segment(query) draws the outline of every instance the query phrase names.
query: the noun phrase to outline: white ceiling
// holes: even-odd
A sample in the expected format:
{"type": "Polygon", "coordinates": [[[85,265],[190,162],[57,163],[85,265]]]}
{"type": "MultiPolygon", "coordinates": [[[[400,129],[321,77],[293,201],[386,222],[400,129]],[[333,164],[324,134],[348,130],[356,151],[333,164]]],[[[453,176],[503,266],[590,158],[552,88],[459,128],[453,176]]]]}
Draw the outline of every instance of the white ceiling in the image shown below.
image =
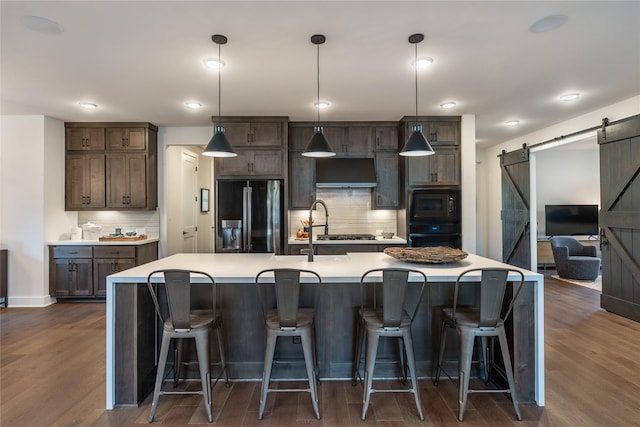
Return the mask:
{"type": "Polygon", "coordinates": [[[321,113],[321,120],[396,120],[414,114],[415,104],[413,61],[415,47],[406,40],[413,33],[425,33],[425,40],[418,45],[418,56],[434,57],[434,66],[418,75],[419,115],[476,115],[478,145],[493,145],[640,94],[640,1],[360,1],[232,2],[210,1],[181,2],[161,1],[1,1],[1,114],[41,114],[67,121],[148,121],[160,126],[211,126],[211,116],[218,114],[217,72],[203,68],[202,59],[217,56],[217,46],[210,40],[213,33],[225,34],[229,39],[220,56],[228,64],[222,71],[222,115],[288,115],[292,121],[315,121],[316,77],[316,47],[309,41],[311,34],[325,34],[328,41],[320,47],[320,97],[332,105],[321,113]],[[32,31],[20,22],[23,15],[40,16],[59,23],[65,32],[55,35],[32,31]],[[551,32],[533,33],[528,30],[537,19],[556,14],[568,15],[567,24],[551,32]],[[572,103],[557,100],[560,94],[576,91],[583,95],[572,103]],[[89,113],[78,108],[79,101],[96,102],[100,108],[89,113]],[[205,107],[196,113],[185,108],[185,101],[200,101],[205,107]],[[438,104],[451,100],[457,102],[457,109],[443,111],[438,104]],[[518,127],[506,127],[503,122],[513,119],[522,121],[518,127]]]}

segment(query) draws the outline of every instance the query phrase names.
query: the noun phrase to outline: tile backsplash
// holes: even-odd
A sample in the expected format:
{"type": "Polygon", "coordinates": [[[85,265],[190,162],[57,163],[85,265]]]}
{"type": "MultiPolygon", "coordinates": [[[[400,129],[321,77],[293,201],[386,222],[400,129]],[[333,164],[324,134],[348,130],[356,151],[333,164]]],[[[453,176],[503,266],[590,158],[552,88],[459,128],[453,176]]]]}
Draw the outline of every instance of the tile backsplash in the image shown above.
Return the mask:
{"type": "MultiPolygon", "coordinates": [[[[397,233],[396,210],[372,210],[372,190],[364,188],[355,188],[353,189],[317,189],[316,198],[324,201],[328,207],[329,215],[329,234],[376,234],[376,230],[397,233]]],[[[309,210],[290,210],[289,215],[289,235],[294,236],[297,230],[302,228],[301,219],[308,219],[309,210]]],[[[325,213],[322,206],[318,206],[314,214],[314,224],[324,224],[325,213]]],[[[314,235],[325,233],[323,227],[314,228],[314,235]]]]}
{"type": "Polygon", "coordinates": [[[115,228],[121,228],[123,232],[126,230],[134,230],[137,228],[146,228],[147,235],[151,237],[159,237],[160,219],[159,210],[153,211],[100,211],[78,212],[78,225],[79,227],[88,222],[96,224],[102,227],[101,235],[107,235],[115,232],[115,228]]]}

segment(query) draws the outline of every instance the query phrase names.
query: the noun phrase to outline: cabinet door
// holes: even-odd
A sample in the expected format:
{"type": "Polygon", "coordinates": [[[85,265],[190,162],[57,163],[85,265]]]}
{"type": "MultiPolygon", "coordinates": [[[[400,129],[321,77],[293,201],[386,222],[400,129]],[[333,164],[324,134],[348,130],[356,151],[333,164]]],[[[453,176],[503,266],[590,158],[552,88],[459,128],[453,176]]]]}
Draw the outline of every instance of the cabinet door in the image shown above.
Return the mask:
{"type": "Polygon", "coordinates": [[[106,135],[107,133],[107,149],[116,151],[125,150],[146,150],[146,128],[107,128],[106,135]]]}
{"type": "Polygon", "coordinates": [[[105,208],[105,154],[75,154],[66,156],[65,185],[65,210],[75,210],[99,208],[105,208]]]}
{"type": "Polygon", "coordinates": [[[342,156],[370,156],[373,152],[373,141],[375,129],[373,127],[363,126],[345,128],[345,141],[343,145],[342,156]]]}
{"type": "Polygon", "coordinates": [[[393,152],[377,152],[375,157],[377,181],[377,186],[373,192],[374,197],[373,204],[374,209],[398,209],[400,192],[399,183],[399,157],[397,153],[393,152]]]}
{"type": "Polygon", "coordinates": [[[217,175],[247,176],[251,174],[251,165],[253,157],[252,151],[248,150],[236,150],[237,156],[224,158],[216,158],[215,162],[216,174],[217,175]]]}
{"type": "Polygon", "coordinates": [[[89,296],[93,295],[92,276],[92,259],[54,259],[54,284],[51,290],[54,296],[89,296]]]}
{"type": "Polygon", "coordinates": [[[429,122],[428,127],[424,127],[423,131],[429,142],[433,145],[460,145],[460,138],[459,134],[460,122],[446,122],[429,122]],[[427,135],[427,128],[429,133],[427,135]]]}
{"type": "Polygon", "coordinates": [[[327,126],[323,126],[323,133],[328,143],[337,155],[343,155],[346,153],[345,138],[344,139],[345,127],[327,126]]]}
{"type": "Polygon", "coordinates": [[[106,276],[135,267],[135,259],[129,258],[115,258],[111,259],[105,258],[93,260],[93,268],[94,272],[93,281],[93,294],[96,296],[106,296],[106,276]]]}
{"type": "Polygon", "coordinates": [[[387,150],[398,151],[398,126],[385,126],[383,127],[375,127],[375,146],[376,150],[387,150]]]}
{"type": "Polygon", "coordinates": [[[252,146],[273,146],[282,147],[283,138],[282,137],[282,123],[278,122],[268,122],[264,123],[252,123],[251,128],[251,134],[250,138],[252,146]]]}
{"type": "Polygon", "coordinates": [[[448,186],[460,184],[460,152],[458,148],[451,148],[439,147],[433,155],[422,157],[409,157],[407,160],[408,164],[407,181],[410,186],[429,185],[437,185],[448,186]]]}
{"type": "Polygon", "coordinates": [[[147,200],[146,183],[147,171],[145,154],[108,154],[106,157],[106,172],[107,182],[106,186],[107,196],[107,207],[114,208],[142,208],[146,207],[147,200]]]}
{"type": "Polygon", "coordinates": [[[105,146],[105,128],[66,128],[66,150],[104,150],[105,146]]]}
{"type": "Polygon", "coordinates": [[[245,147],[250,146],[251,134],[251,127],[250,123],[246,122],[247,123],[222,123],[225,131],[225,135],[232,147],[245,147]]]}
{"type": "Polygon", "coordinates": [[[313,127],[291,127],[289,133],[290,131],[290,150],[297,152],[303,152],[306,148],[310,140],[314,133],[313,127]]]}
{"type": "Polygon", "coordinates": [[[251,164],[252,175],[260,175],[279,176],[283,174],[282,160],[283,154],[282,150],[258,150],[253,153],[253,158],[251,164]]]}
{"type": "Polygon", "coordinates": [[[289,189],[290,189],[289,200],[289,209],[309,209],[315,198],[315,159],[302,156],[300,152],[294,152],[290,154],[289,189]]]}

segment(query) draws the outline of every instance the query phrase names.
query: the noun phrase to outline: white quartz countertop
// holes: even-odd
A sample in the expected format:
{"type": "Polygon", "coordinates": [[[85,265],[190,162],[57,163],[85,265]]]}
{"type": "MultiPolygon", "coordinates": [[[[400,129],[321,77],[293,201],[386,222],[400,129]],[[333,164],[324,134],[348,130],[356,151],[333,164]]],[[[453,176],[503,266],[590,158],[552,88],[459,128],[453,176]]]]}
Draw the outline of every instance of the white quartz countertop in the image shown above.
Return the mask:
{"type": "MultiPolygon", "coordinates": [[[[177,254],[108,276],[109,282],[126,283],[144,283],[152,271],[160,269],[188,269],[208,272],[218,283],[252,283],[257,273],[265,269],[278,268],[288,268],[307,269],[317,272],[326,283],[358,282],[363,273],[371,269],[380,268],[408,268],[420,270],[427,275],[429,281],[439,282],[455,281],[458,275],[467,269],[485,267],[513,267],[490,259],[471,254],[465,260],[447,264],[421,264],[404,262],[380,252],[350,253],[346,255],[315,255],[315,262],[307,262],[307,255],[240,254],[177,254]]],[[[520,269],[524,274],[527,281],[543,282],[543,275],[526,270],[520,269]]],[[[474,275],[468,279],[473,280],[474,275]]]]}
{"type": "Polygon", "coordinates": [[[47,242],[48,245],[53,246],[63,245],[76,246],[91,245],[89,246],[116,245],[125,245],[129,246],[136,245],[142,245],[159,241],[159,237],[148,237],[147,239],[139,240],[115,241],[84,240],[76,241],[69,240],[53,241],[47,242]]]}
{"type": "MultiPolygon", "coordinates": [[[[375,240],[319,240],[314,237],[313,244],[324,245],[331,244],[329,245],[344,244],[407,244],[407,240],[399,237],[395,236],[391,238],[384,238],[381,236],[376,236],[375,240]]],[[[288,239],[288,244],[304,245],[308,245],[308,239],[304,239],[292,237],[288,239]]]]}

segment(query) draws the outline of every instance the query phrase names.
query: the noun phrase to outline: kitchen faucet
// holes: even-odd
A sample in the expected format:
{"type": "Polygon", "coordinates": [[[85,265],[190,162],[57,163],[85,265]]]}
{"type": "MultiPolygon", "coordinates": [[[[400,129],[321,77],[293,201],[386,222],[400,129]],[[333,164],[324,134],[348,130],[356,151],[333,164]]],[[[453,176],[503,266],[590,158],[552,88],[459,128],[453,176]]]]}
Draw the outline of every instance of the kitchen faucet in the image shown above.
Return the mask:
{"type": "Polygon", "coordinates": [[[317,204],[321,204],[324,208],[325,212],[324,234],[327,235],[329,230],[328,220],[328,216],[329,216],[327,207],[324,201],[317,199],[311,206],[309,212],[308,231],[309,237],[308,258],[308,262],[314,262],[313,234],[313,222],[312,213],[317,204]]]}

